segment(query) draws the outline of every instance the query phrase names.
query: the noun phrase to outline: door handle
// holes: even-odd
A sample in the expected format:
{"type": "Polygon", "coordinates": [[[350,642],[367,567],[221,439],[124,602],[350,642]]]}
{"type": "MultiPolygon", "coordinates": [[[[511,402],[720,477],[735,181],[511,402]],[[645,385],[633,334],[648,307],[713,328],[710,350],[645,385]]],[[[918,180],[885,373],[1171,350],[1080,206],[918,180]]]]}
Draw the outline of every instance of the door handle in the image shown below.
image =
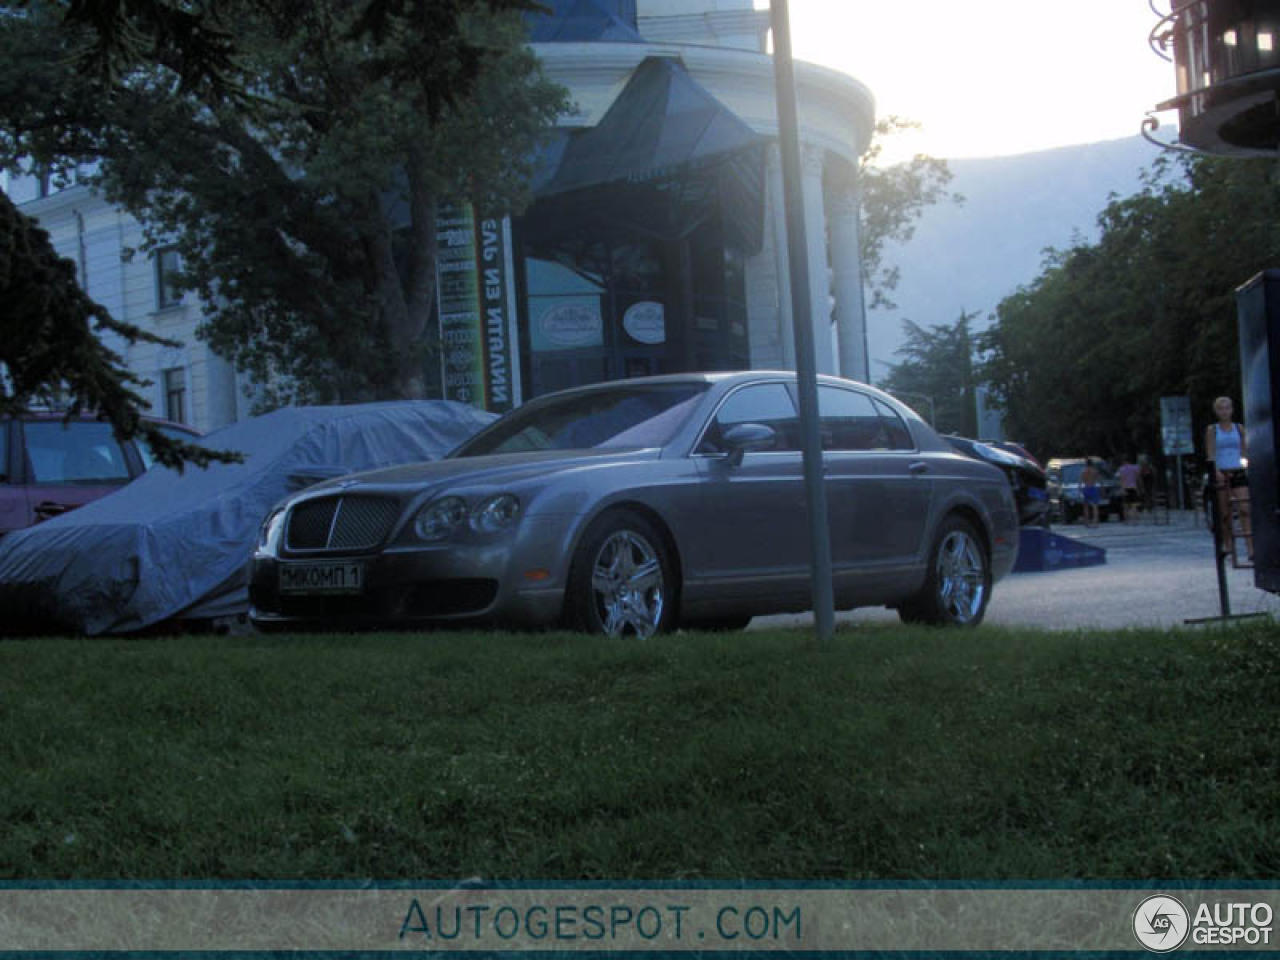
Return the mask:
{"type": "Polygon", "coordinates": [[[72,509],[73,505],[51,501],[43,501],[33,509],[39,520],[47,519],[59,515],[72,509]]]}
{"type": "Polygon", "coordinates": [[[908,467],[909,472],[914,475],[923,475],[929,471],[929,465],[923,461],[914,461],[909,464],[908,467]]]}

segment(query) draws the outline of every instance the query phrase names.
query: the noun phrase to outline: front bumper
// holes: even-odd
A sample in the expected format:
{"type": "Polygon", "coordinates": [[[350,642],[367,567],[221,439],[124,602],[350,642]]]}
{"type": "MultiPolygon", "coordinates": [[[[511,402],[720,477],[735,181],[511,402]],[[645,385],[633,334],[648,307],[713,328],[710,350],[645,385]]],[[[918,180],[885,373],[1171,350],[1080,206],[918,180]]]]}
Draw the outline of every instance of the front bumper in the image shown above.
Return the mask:
{"type": "Polygon", "coordinates": [[[249,570],[250,619],[259,627],[313,626],[356,629],[389,625],[495,623],[530,626],[553,625],[560,617],[564,599],[563,522],[526,520],[519,532],[508,538],[407,548],[395,546],[375,553],[281,557],[259,552],[252,559],[249,570]],[[358,592],[325,594],[281,591],[281,565],[302,561],[321,563],[358,563],[363,565],[362,585],[358,592]]]}

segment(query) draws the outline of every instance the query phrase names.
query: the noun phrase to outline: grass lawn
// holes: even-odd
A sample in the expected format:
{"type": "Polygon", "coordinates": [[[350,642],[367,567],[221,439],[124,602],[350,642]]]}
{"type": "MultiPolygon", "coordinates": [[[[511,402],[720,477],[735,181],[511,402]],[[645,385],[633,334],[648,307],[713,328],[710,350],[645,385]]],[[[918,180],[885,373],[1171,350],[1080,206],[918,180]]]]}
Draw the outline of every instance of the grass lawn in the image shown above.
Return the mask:
{"type": "Polygon", "coordinates": [[[562,634],[459,634],[145,639],[36,639],[0,641],[0,875],[6,878],[485,879],[866,879],[1264,878],[1280,875],[1280,628],[1258,624],[1211,631],[1054,633],[986,628],[968,634],[889,626],[842,630],[827,650],[802,633],[694,634],[623,643],[562,634]]]}

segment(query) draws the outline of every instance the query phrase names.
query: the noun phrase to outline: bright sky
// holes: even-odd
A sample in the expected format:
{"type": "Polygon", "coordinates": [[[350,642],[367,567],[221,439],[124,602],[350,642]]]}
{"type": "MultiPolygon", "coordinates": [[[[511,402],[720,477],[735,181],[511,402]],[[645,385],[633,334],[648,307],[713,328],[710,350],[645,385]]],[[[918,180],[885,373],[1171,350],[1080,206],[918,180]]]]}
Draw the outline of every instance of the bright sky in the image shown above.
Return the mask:
{"type": "MultiPolygon", "coordinates": [[[[907,153],[919,150],[941,157],[1000,155],[1137,135],[1146,110],[1174,95],[1174,68],[1151,50],[1146,39],[1158,20],[1146,0],[790,0],[794,57],[839,69],[866,84],[876,97],[878,116],[896,114],[921,122],[925,129],[907,153]]],[[[1172,139],[1172,131],[1162,127],[1161,136],[1172,139]]],[[[1161,121],[1173,123],[1177,116],[1169,113],[1161,121]]]]}

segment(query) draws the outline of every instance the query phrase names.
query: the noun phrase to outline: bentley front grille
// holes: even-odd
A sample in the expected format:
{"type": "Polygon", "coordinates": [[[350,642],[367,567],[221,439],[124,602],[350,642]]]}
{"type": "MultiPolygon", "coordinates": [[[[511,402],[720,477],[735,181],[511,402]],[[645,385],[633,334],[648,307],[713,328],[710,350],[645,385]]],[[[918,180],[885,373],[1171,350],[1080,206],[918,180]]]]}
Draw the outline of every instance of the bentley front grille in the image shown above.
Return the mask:
{"type": "Polygon", "coordinates": [[[291,510],[287,527],[286,546],[290,551],[361,550],[374,548],[388,535],[399,514],[399,503],[395,499],[375,497],[335,496],[305,501],[291,510]]]}

